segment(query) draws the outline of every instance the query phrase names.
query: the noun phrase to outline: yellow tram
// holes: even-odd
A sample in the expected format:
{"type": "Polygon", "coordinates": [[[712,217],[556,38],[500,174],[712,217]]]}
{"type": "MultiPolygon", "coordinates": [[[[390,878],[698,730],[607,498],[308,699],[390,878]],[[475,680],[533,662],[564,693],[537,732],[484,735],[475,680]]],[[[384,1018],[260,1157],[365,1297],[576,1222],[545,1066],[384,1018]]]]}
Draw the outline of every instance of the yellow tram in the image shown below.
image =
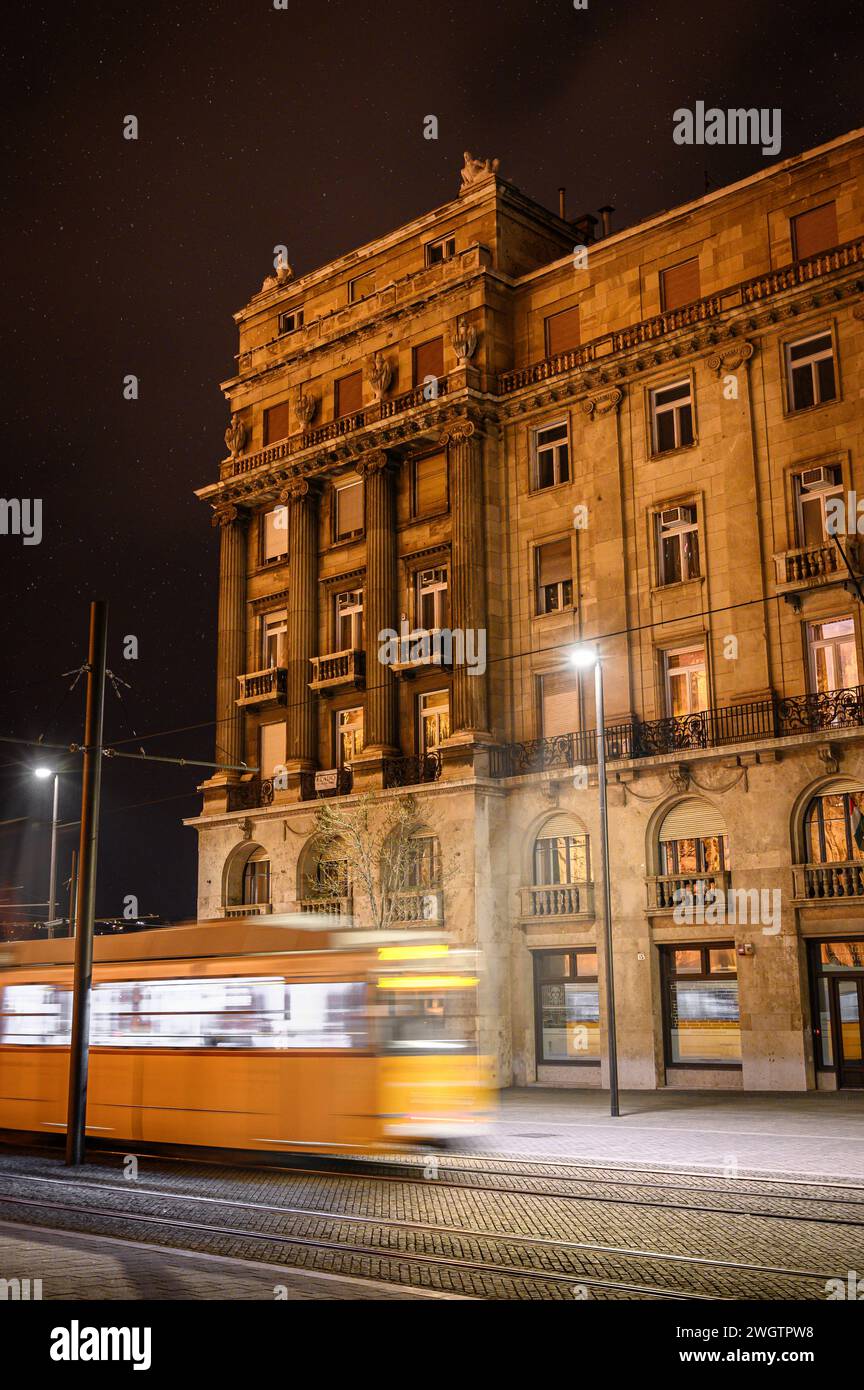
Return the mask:
{"type": "MultiPolygon", "coordinates": [[[[477,956],[426,933],[338,931],[327,918],[304,916],[208,923],[96,938],[91,1015],[87,1133],[91,1138],[131,1145],[203,1146],[234,1150],[373,1153],[404,1146],[457,1142],[482,1130],[491,1114],[490,1066],[477,1052],[477,956]]],[[[66,1131],[73,941],[58,939],[0,945],[0,1130],[41,1135],[66,1131]]]]}

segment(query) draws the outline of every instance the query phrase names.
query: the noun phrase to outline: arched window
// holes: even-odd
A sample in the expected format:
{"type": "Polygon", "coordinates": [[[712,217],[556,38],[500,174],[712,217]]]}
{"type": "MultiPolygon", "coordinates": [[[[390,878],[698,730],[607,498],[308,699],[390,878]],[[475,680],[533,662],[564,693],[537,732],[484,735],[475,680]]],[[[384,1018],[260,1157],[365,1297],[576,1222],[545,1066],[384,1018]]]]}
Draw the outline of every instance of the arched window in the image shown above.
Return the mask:
{"type": "Polygon", "coordinates": [[[658,837],[659,845],[660,875],[671,876],[720,872],[729,868],[728,838],[723,818],[715,808],[698,798],[688,798],[672,807],[661,824],[658,837]]]}
{"type": "Polygon", "coordinates": [[[534,846],[533,882],[537,885],[547,885],[585,883],[590,881],[588,837],[567,816],[558,816],[543,826],[534,846]]]}
{"type": "Polygon", "coordinates": [[[864,861],[864,791],[839,789],[813,798],[805,814],[805,854],[808,863],[815,864],[864,861]]]}
{"type": "Polygon", "coordinates": [[[270,903],[270,861],[266,850],[259,848],[251,853],[243,866],[241,892],[241,900],[243,907],[270,903]]]}
{"type": "Polygon", "coordinates": [[[345,847],[340,840],[334,840],[324,845],[312,846],[304,867],[302,882],[302,900],[313,904],[320,903],[323,911],[325,902],[350,898],[351,890],[349,864],[345,847]]]}

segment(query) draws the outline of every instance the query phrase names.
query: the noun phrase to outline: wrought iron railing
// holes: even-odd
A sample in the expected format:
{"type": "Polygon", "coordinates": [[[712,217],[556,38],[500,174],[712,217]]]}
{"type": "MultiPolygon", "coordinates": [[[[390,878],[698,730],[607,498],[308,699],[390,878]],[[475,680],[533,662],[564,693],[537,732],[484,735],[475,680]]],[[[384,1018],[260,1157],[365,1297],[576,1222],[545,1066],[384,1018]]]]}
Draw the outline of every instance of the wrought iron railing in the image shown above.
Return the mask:
{"type": "Polygon", "coordinates": [[[383,761],[383,785],[385,789],[431,782],[438,780],[441,774],[441,755],[437,752],[429,752],[420,756],[415,755],[403,757],[388,758],[383,761]]]}
{"type": "MultiPolygon", "coordinates": [[[[846,689],[786,698],[780,697],[715,708],[693,714],[650,721],[633,720],[606,728],[606,761],[636,759],[801,734],[864,726],[864,685],[846,689]]],[[[597,764],[596,731],[590,730],[493,747],[490,759],[490,776],[498,778],[549,770],[572,769],[597,764]]]]}
{"type": "Polygon", "coordinates": [[[823,864],[804,864],[793,866],[794,897],[799,900],[814,901],[830,901],[864,898],[864,862],[843,861],[823,864]]]}
{"type": "Polygon", "coordinates": [[[353,774],[350,767],[344,767],[336,770],[336,776],[332,779],[333,785],[316,787],[316,773],[312,771],[301,771],[299,777],[300,799],[305,801],[334,796],[347,794],[351,792],[353,784],[353,774]]]}

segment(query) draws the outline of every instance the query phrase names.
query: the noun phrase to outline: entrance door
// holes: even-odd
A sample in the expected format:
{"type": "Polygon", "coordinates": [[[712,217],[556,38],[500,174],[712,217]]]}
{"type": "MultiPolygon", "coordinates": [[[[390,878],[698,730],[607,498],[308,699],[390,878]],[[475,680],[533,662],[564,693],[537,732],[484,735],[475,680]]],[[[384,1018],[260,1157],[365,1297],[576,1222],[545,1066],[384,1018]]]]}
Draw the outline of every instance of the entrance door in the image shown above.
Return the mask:
{"type": "Polygon", "coordinates": [[[833,999],[833,1009],[836,1026],[837,1045],[838,1085],[842,1087],[864,1087],[864,981],[860,978],[835,978],[831,980],[833,999]]]}

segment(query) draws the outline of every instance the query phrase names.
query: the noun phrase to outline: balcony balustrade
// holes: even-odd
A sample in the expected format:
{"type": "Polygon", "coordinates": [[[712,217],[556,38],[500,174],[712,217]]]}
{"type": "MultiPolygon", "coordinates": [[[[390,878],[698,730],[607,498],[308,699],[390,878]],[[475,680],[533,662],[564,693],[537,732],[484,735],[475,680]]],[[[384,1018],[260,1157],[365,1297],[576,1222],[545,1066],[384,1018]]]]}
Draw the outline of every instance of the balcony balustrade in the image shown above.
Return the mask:
{"type": "Polygon", "coordinates": [[[431,782],[438,780],[441,774],[441,755],[437,752],[429,752],[420,756],[415,755],[385,759],[383,763],[383,785],[385,789],[431,782]]]}
{"type": "Polygon", "coordinates": [[[238,676],[240,694],[235,703],[239,706],[264,706],[268,704],[285,704],[287,697],[287,669],[279,667],[272,667],[267,669],[238,676]]]}
{"type": "Polygon", "coordinates": [[[523,919],[552,919],[594,918],[594,893],[593,884],[588,882],[577,882],[569,884],[529,885],[520,889],[520,914],[523,919]]]}
{"type": "Polygon", "coordinates": [[[390,921],[392,925],[422,923],[432,923],[440,925],[443,920],[443,895],[441,890],[432,888],[418,888],[390,895],[390,921]]]}
{"type": "MultiPolygon", "coordinates": [[[[693,714],[650,721],[633,720],[606,728],[606,759],[610,762],[651,757],[795,735],[864,726],[864,686],[786,698],[777,697],[733,706],[718,707],[693,714]]],[[[490,776],[497,778],[594,765],[597,760],[596,731],[588,730],[520,743],[500,745],[491,751],[490,776]]]]}
{"type": "Polygon", "coordinates": [[[349,919],[353,913],[353,896],[310,897],[301,899],[298,904],[300,912],[304,914],[319,914],[344,920],[349,919]]]}
{"type": "MultiPolygon", "coordinates": [[[[849,572],[836,543],[831,539],[819,544],[781,552],[774,555],[777,593],[789,594],[834,583],[849,581],[849,572]]],[[[861,547],[856,538],[843,538],[841,543],[854,574],[861,574],[861,547]]]]}
{"type": "Polygon", "coordinates": [[[833,902],[855,898],[864,899],[864,863],[857,861],[843,861],[821,864],[802,864],[793,866],[794,897],[798,900],[809,902],[833,902]]]}
{"type": "Polygon", "coordinates": [[[270,903],[260,903],[249,905],[229,905],[224,908],[226,918],[244,918],[264,915],[268,915],[272,912],[272,907],[270,903]]]}
{"type": "Polygon", "coordinates": [[[346,686],[360,688],[364,685],[365,671],[365,652],[361,650],[348,649],[338,652],[310,658],[312,677],[309,683],[311,690],[335,689],[346,686]]]}
{"type": "Polygon", "coordinates": [[[301,771],[299,778],[300,800],[307,801],[328,797],[349,794],[353,786],[353,774],[350,767],[329,770],[327,774],[310,771],[301,771]]]}
{"type": "Polygon", "coordinates": [[[710,912],[712,900],[704,901],[709,892],[719,893],[725,897],[731,882],[730,872],[722,870],[686,874],[649,876],[646,880],[649,912],[671,912],[689,894],[694,899],[692,911],[701,913],[703,906],[706,912],[710,912]]]}

